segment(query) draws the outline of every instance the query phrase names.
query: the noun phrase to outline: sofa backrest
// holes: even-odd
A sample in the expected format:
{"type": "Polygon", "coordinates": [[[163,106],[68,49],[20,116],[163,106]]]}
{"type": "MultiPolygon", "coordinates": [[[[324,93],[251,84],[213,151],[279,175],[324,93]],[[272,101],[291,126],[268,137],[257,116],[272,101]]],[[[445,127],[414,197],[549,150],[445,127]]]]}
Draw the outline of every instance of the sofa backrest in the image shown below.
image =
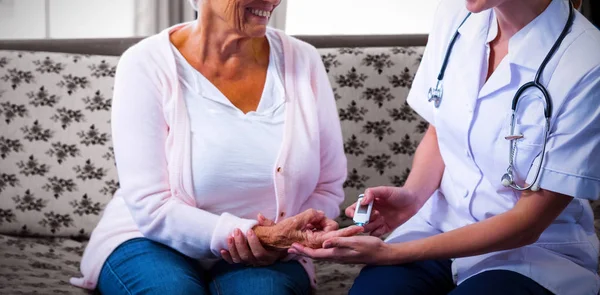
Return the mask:
{"type": "MultiPolygon", "coordinates": [[[[119,57],[108,56],[0,50],[0,234],[69,236],[86,239],[99,220],[102,210],[118,186],[110,133],[110,111],[114,76],[119,57]]],[[[408,174],[412,156],[427,124],[409,108],[405,101],[422,54],[423,47],[371,47],[367,48],[335,48],[319,49],[335,92],[344,139],[344,146],[348,159],[348,178],[344,185],[346,198],[342,208],[352,203],[366,187],[382,185],[401,185],[408,174]]]]}
{"type": "Polygon", "coordinates": [[[118,57],[73,55],[57,53],[11,51],[0,51],[0,232],[27,235],[87,236],[98,221],[102,209],[118,186],[111,145],[110,126],[110,112],[114,75],[118,57]]]}

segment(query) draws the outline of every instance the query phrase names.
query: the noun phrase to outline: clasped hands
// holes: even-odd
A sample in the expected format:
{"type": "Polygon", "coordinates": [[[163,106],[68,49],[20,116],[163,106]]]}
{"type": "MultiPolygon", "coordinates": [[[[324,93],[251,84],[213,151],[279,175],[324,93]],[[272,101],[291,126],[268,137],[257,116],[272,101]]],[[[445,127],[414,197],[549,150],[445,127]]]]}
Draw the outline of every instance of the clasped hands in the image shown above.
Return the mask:
{"type": "Polygon", "coordinates": [[[285,257],[292,245],[299,245],[313,249],[321,248],[326,241],[338,237],[350,237],[362,232],[364,228],[357,226],[352,226],[339,230],[339,225],[333,220],[326,217],[324,212],[310,209],[299,214],[276,223],[259,214],[257,218],[258,224],[244,235],[239,229],[235,229],[231,236],[227,240],[228,249],[220,251],[222,258],[229,263],[242,263],[255,266],[269,265],[285,257]]]}
{"type": "MultiPolygon", "coordinates": [[[[259,215],[259,225],[247,233],[248,241],[238,230],[228,242],[229,251],[221,251],[223,258],[231,263],[243,262],[254,265],[263,265],[272,263],[288,254],[300,255],[316,259],[347,263],[382,264],[405,263],[414,260],[413,253],[401,244],[391,245],[383,242],[379,237],[391,231],[408,220],[418,212],[426,199],[421,197],[416,193],[403,187],[381,187],[367,188],[361,205],[373,202],[373,208],[369,223],[363,227],[353,226],[340,230],[334,221],[326,218],[323,213],[315,210],[308,210],[298,215],[275,224],[259,215]],[[371,234],[355,236],[362,232],[371,234]]],[[[358,204],[354,203],[346,209],[346,215],[352,218],[358,204]]]]}

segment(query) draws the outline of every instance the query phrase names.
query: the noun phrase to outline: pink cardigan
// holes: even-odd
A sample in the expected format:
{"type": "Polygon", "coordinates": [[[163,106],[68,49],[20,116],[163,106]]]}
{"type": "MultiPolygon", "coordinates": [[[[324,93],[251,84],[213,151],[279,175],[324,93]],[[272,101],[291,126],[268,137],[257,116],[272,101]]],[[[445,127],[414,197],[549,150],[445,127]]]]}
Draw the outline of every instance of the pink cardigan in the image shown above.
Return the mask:
{"type": "MultiPolygon", "coordinates": [[[[202,210],[202,204],[193,196],[190,153],[190,126],[177,75],[175,58],[170,46],[169,33],[182,25],[177,25],[140,42],[126,51],[121,57],[115,79],[112,118],[112,131],[120,188],[105,209],[101,220],[93,232],[81,263],[82,278],[71,278],[71,284],[93,290],[105,260],[115,248],[125,241],[137,237],[144,237],[167,245],[190,257],[196,258],[207,268],[219,258],[219,249],[227,249],[226,238],[236,227],[245,232],[256,224],[255,220],[243,219],[235,216],[235,212],[218,215],[202,210]]],[[[295,215],[309,208],[323,210],[329,218],[337,218],[343,197],[342,185],[346,175],[346,162],[336,105],[326,72],[316,49],[310,45],[277,31],[283,43],[284,61],[284,82],[286,94],[286,115],[282,148],[273,169],[278,220],[295,215]]],[[[299,259],[308,272],[314,287],[316,282],[312,262],[304,259],[299,259]]]]}

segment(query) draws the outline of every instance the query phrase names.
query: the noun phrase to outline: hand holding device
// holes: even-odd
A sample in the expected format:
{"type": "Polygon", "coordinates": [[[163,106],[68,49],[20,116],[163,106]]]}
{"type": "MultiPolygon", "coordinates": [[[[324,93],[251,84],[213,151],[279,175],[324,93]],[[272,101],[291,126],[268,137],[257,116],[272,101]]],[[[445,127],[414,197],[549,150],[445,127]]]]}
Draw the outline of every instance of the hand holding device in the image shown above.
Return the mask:
{"type": "Polygon", "coordinates": [[[391,231],[411,218],[422,206],[424,202],[414,193],[402,187],[396,187],[381,186],[366,189],[363,197],[346,209],[345,212],[348,217],[353,218],[354,222],[357,223],[355,216],[361,210],[356,207],[366,206],[367,214],[359,214],[364,216],[367,215],[367,218],[361,217],[358,222],[363,223],[364,231],[374,236],[381,236],[391,231]],[[368,203],[364,205],[360,204],[364,201],[368,203]]]}

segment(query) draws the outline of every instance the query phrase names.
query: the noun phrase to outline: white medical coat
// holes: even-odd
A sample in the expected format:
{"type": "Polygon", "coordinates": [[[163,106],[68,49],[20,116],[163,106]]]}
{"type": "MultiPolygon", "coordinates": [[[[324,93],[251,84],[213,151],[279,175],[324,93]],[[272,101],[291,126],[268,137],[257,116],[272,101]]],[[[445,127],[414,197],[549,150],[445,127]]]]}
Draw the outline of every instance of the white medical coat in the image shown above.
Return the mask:
{"type": "MultiPolygon", "coordinates": [[[[565,0],[553,0],[545,11],[510,39],[508,54],[486,83],[490,49],[489,44],[498,34],[497,22],[493,9],[471,15],[460,29],[443,81],[443,96],[440,107],[436,108],[427,99],[428,90],[435,85],[450,40],[467,13],[463,0],[443,0],[440,5],[424,56],[408,98],[410,106],[436,128],[439,147],[445,166],[440,188],[434,193],[417,215],[392,233],[386,242],[394,243],[422,238],[456,229],[500,214],[513,208],[521,194],[501,185],[501,178],[508,166],[509,142],[503,138],[509,134],[511,104],[518,87],[533,80],[537,70],[566,23],[570,7],[565,0]]],[[[534,244],[521,248],[453,260],[452,267],[455,282],[459,284],[470,277],[486,270],[499,269],[515,271],[529,277],[556,294],[563,295],[599,294],[600,282],[597,272],[599,243],[594,231],[593,216],[589,201],[600,198],[600,68],[600,32],[578,12],[571,30],[543,73],[542,81],[551,95],[553,110],[549,137],[539,182],[541,188],[574,197],[573,201],[534,244]]],[[[537,169],[534,164],[541,150],[544,126],[543,98],[538,91],[526,91],[518,106],[516,133],[522,133],[525,137],[518,141],[514,174],[517,183],[531,182],[537,169]]]]}

